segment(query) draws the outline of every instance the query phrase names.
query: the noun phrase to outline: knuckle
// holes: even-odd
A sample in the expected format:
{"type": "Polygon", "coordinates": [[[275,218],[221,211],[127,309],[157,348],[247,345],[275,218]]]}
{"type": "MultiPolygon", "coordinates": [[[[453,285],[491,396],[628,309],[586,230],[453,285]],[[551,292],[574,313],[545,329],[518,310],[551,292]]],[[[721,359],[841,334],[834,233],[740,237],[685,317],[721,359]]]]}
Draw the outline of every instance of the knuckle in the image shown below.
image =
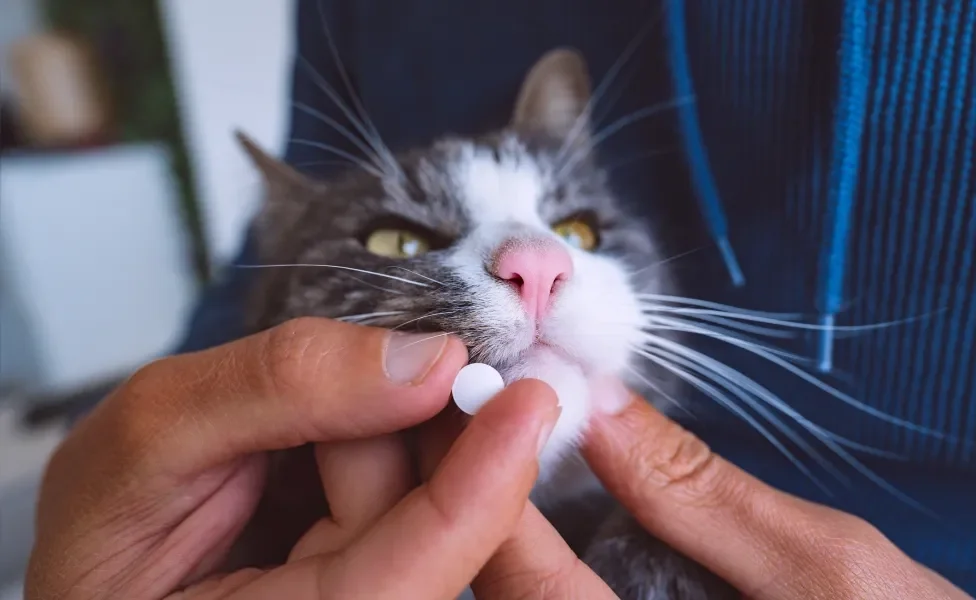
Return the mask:
{"type": "Polygon", "coordinates": [[[330,353],[326,337],[322,335],[322,320],[310,318],[300,318],[285,323],[268,331],[263,338],[263,350],[260,354],[261,371],[272,391],[286,395],[305,390],[319,380],[317,376],[323,357],[330,353]]]}
{"type": "Polygon", "coordinates": [[[152,393],[158,389],[161,380],[165,378],[173,359],[168,357],[156,360],[145,365],[133,373],[120,387],[116,393],[123,398],[128,398],[134,396],[144,396],[152,393]]]}
{"type": "Polygon", "coordinates": [[[166,391],[172,387],[174,382],[171,376],[173,358],[163,358],[148,364],[137,371],[112,394],[107,401],[113,404],[109,417],[108,431],[112,432],[118,451],[131,459],[141,456],[159,438],[159,412],[166,400],[166,391]]]}
{"type": "Polygon", "coordinates": [[[675,425],[673,435],[661,436],[669,441],[663,445],[659,439],[643,439],[629,451],[628,461],[636,475],[637,484],[642,489],[652,489],[657,493],[664,491],[680,496],[685,504],[723,504],[742,491],[726,476],[717,457],[705,443],[692,434],[675,425]]]}
{"type": "Polygon", "coordinates": [[[834,532],[843,532],[844,536],[849,543],[856,546],[875,545],[886,540],[881,532],[874,525],[863,519],[847,513],[840,513],[836,515],[836,520],[832,528],[834,532]]]}
{"type": "Polygon", "coordinates": [[[806,515],[805,522],[801,532],[803,536],[814,541],[824,554],[832,555],[839,559],[858,555],[860,549],[867,547],[877,547],[880,542],[886,541],[880,531],[868,522],[856,516],[846,513],[838,512],[828,509],[814,511],[806,515]]]}

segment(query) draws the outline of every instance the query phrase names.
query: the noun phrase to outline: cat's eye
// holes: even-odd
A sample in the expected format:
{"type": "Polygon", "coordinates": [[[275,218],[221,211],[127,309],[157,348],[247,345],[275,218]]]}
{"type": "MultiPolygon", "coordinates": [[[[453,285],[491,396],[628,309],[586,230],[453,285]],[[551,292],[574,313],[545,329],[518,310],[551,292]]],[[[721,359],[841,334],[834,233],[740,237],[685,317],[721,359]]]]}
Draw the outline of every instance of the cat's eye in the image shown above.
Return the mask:
{"type": "Polygon", "coordinates": [[[430,243],[421,236],[411,231],[399,229],[377,229],[368,236],[365,243],[366,249],[370,252],[377,255],[390,258],[412,258],[424,254],[430,250],[430,243]]]}
{"type": "Polygon", "coordinates": [[[595,249],[599,242],[598,236],[594,228],[586,219],[580,218],[571,218],[555,224],[552,228],[553,231],[571,245],[585,251],[590,251],[595,249]]]}

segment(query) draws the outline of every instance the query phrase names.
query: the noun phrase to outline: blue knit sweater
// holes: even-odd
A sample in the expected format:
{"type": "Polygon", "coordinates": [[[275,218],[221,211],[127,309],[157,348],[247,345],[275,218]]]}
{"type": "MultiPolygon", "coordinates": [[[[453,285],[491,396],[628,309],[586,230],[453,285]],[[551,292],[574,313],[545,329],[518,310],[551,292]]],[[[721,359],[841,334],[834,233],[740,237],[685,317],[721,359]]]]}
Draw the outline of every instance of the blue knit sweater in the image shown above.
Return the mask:
{"type": "MultiPolygon", "coordinates": [[[[298,53],[339,90],[343,88],[321,27],[324,15],[367,110],[389,146],[403,148],[447,132],[475,132],[505,123],[523,73],[544,51],[561,44],[582,49],[599,81],[634,39],[640,42],[612,82],[595,116],[604,124],[647,106],[687,95],[695,101],[623,129],[602,145],[617,187],[629,202],[668,222],[692,247],[707,246],[680,264],[698,274],[692,296],[754,309],[808,313],[826,324],[864,324],[935,314],[919,321],[843,339],[820,334],[796,340],[790,350],[810,357],[828,380],[877,411],[947,434],[941,437],[913,431],[858,410],[769,364],[716,345],[707,350],[765,385],[809,419],[840,436],[888,454],[843,448],[878,478],[833,455],[844,481],[811,464],[829,490],[820,489],[739,418],[706,401],[688,425],[730,459],[778,487],[867,518],[911,555],[976,595],[976,360],[976,0],[669,0],[496,0],[481,2],[446,0],[321,0],[300,0],[298,53]],[[903,492],[933,517],[896,493],[903,492]]],[[[240,305],[246,274],[234,271],[202,303],[184,350],[210,345],[240,335],[240,305]]],[[[294,99],[341,119],[300,60],[295,72],[294,99]]],[[[353,149],[321,122],[298,110],[293,115],[292,136],[353,149]]],[[[287,160],[325,174],[329,157],[306,146],[291,145],[287,160]]]]}

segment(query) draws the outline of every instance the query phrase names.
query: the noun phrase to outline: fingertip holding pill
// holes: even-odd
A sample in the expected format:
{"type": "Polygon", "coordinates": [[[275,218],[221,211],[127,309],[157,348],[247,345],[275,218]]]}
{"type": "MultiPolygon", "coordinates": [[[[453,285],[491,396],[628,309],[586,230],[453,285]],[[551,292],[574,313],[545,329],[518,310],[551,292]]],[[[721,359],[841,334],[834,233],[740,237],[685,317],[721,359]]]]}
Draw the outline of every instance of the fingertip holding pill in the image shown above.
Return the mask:
{"type": "Polygon", "coordinates": [[[452,393],[455,403],[459,409],[469,415],[474,415],[492,398],[503,390],[505,386],[504,380],[499,372],[489,365],[482,363],[471,363],[462,368],[458,373],[452,387],[452,393]]]}

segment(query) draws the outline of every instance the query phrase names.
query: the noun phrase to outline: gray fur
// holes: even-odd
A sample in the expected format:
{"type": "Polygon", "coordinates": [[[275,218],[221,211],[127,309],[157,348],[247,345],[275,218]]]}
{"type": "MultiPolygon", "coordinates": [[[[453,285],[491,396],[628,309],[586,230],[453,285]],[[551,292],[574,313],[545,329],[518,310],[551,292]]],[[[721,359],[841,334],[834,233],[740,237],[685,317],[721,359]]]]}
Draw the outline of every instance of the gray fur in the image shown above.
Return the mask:
{"type": "Polygon", "coordinates": [[[647,533],[627,512],[618,506],[599,528],[583,555],[583,559],[614,591],[619,597],[628,600],[738,600],[741,595],[706,569],[681,555],[647,533]]]}
{"type": "MultiPolygon", "coordinates": [[[[543,136],[507,131],[472,140],[446,138],[421,151],[410,152],[399,159],[403,179],[385,182],[361,171],[348,171],[326,184],[308,181],[297,189],[290,182],[302,180],[299,174],[265,169],[265,174],[287,181],[268,185],[272,194],[287,189],[286,197],[269,196],[264,212],[259,217],[259,233],[273,244],[260,243],[263,262],[274,264],[338,265],[410,278],[422,283],[432,279],[443,285],[424,288],[385,278],[323,268],[294,268],[266,269],[260,276],[252,317],[253,328],[263,329],[300,316],[340,317],[375,312],[402,311],[406,314],[373,320],[370,325],[396,327],[413,320],[412,329],[427,331],[454,331],[472,350],[472,360],[494,362],[493,342],[499,338],[492,323],[479,319],[470,289],[444,263],[444,252],[436,250],[413,259],[395,260],[373,255],[362,246],[362,236],[377,219],[397,218],[421,224],[445,240],[461,239],[471,230],[470,218],[456,201],[455,183],[446,175],[445,165],[452,163],[466,146],[489,148],[501,158],[519,160],[519,152],[540,163],[552,162],[562,143],[543,136]],[[523,141],[517,149],[509,142],[514,138],[523,141]],[[442,313],[423,319],[428,313],[442,313]]],[[[663,258],[655,255],[645,225],[617,209],[604,172],[588,160],[575,169],[571,176],[544,196],[539,207],[543,217],[552,222],[584,210],[592,212],[600,226],[601,246],[599,252],[632,264],[634,270],[663,258]]],[[[640,275],[647,279],[662,275],[651,268],[640,275]]]]}

